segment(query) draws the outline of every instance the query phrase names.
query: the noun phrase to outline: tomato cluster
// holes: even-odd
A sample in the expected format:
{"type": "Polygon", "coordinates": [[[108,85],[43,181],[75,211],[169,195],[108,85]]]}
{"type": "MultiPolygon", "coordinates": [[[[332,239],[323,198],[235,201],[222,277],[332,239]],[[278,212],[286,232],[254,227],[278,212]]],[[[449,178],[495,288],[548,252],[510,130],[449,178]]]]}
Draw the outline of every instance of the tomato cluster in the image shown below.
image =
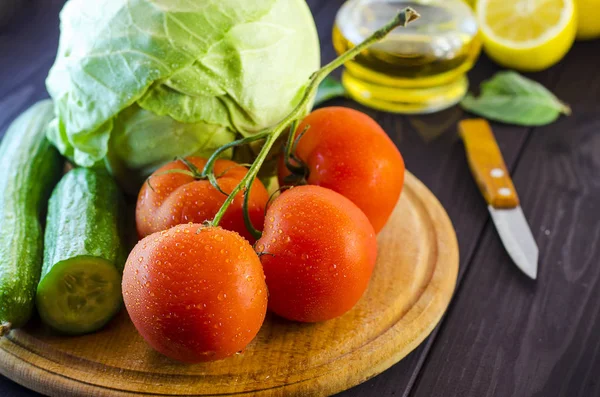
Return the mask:
{"type": "MultiPolygon", "coordinates": [[[[296,150],[294,154],[304,167],[306,183],[324,187],[335,191],[348,198],[362,210],[369,219],[375,231],[379,233],[384,226],[396,205],[404,184],[405,165],[399,151],[382,128],[369,116],[353,109],[340,107],[330,107],[317,110],[308,115],[298,127],[297,132],[305,131],[295,146],[296,150]]],[[[279,180],[281,185],[285,185],[290,172],[284,165],[282,156],[279,169],[279,180]]]]}
{"type": "Polygon", "coordinates": [[[213,219],[228,195],[246,174],[245,168],[230,161],[220,160],[214,165],[219,190],[197,172],[207,163],[205,159],[193,158],[168,164],[154,173],[139,194],[136,215],[138,234],[143,238],[129,256],[124,273],[123,285],[124,301],[134,324],[149,344],[164,355],[187,362],[221,359],[243,349],[257,334],[264,320],[267,307],[274,313],[290,320],[309,322],[325,321],[342,315],[354,306],[366,290],[376,261],[377,251],[376,235],[385,225],[401,193],[404,177],[404,163],[396,147],[377,123],[363,113],[345,108],[325,108],[312,113],[299,125],[291,147],[282,155],[279,167],[280,185],[292,183],[304,185],[286,189],[270,205],[265,187],[258,181],[253,182],[246,209],[253,225],[264,232],[253,248],[247,240],[253,241],[246,227],[242,192],[237,195],[221,220],[221,228],[202,224],[213,219]]]}
{"type": "MultiPolygon", "coordinates": [[[[248,172],[246,168],[232,161],[226,160],[217,160],[214,169],[217,181],[220,188],[225,194],[213,187],[208,180],[199,178],[194,175],[206,165],[207,160],[199,157],[189,157],[184,161],[174,161],[157,170],[142,187],[139,194],[136,209],[136,223],[138,234],[141,238],[177,225],[187,223],[202,223],[213,218],[224,202],[226,197],[248,172]]],[[[245,226],[243,215],[243,195],[238,193],[222,219],[221,224],[223,228],[235,231],[250,241],[254,240],[245,226]]],[[[265,209],[269,196],[266,189],[259,180],[255,180],[250,191],[248,210],[250,218],[255,225],[262,225],[264,221],[265,209]]]]}

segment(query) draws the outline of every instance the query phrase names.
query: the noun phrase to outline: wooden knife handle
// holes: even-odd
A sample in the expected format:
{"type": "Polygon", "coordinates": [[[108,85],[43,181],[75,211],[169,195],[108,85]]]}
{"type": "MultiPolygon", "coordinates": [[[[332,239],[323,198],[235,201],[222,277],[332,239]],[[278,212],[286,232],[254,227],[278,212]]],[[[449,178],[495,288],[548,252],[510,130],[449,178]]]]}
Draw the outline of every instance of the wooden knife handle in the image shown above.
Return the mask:
{"type": "Polygon", "coordinates": [[[469,166],[486,201],[490,205],[495,208],[502,209],[514,208],[519,206],[519,199],[497,143],[488,122],[483,119],[470,119],[459,122],[459,132],[463,140],[466,149],[469,166]]]}

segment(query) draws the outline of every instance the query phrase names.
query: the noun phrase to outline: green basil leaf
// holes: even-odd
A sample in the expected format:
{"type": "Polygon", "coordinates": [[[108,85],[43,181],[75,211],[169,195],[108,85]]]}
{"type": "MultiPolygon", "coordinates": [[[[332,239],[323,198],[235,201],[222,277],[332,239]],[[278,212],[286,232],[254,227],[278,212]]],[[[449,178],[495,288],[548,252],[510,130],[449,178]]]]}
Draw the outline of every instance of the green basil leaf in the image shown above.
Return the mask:
{"type": "Polygon", "coordinates": [[[315,107],[318,106],[327,101],[339,97],[345,97],[347,94],[345,89],[341,82],[335,78],[328,76],[323,81],[319,86],[315,99],[314,104],[315,107]]]}
{"type": "Polygon", "coordinates": [[[561,114],[570,115],[571,111],[568,105],[561,101],[541,84],[526,78],[515,72],[509,71],[498,72],[492,79],[481,84],[481,92],[479,98],[469,94],[461,101],[461,106],[468,111],[495,121],[526,126],[539,126],[549,124],[555,121],[561,114]]]}

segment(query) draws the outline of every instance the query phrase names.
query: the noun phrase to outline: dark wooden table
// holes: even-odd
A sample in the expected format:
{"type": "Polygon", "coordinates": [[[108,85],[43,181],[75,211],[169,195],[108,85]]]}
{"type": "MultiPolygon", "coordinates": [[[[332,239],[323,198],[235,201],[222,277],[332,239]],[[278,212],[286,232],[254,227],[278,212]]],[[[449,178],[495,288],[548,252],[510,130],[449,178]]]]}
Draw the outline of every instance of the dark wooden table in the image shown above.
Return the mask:
{"type": "MultiPolygon", "coordinates": [[[[494,130],[522,201],[522,206],[540,248],[540,268],[537,282],[530,281],[512,264],[490,222],[486,206],[474,183],[466,163],[464,150],[456,132],[456,121],[466,116],[458,107],[430,116],[406,117],[369,110],[347,100],[331,102],[361,109],[377,119],[401,149],[409,169],[433,191],[449,213],[457,232],[461,252],[460,273],[456,294],[442,323],[418,349],[384,373],[340,395],[353,396],[483,397],[487,396],[600,397],[600,45],[599,41],[577,43],[565,59],[548,71],[529,75],[572,105],[573,115],[546,127],[526,128],[495,124],[494,130]]],[[[0,131],[4,131],[10,121],[36,100],[47,97],[44,80],[55,55],[58,38],[58,13],[64,0],[31,0],[26,3],[27,10],[0,31],[0,131]]],[[[333,18],[343,0],[310,0],[319,30],[325,62],[335,55],[330,41],[333,18]]],[[[470,75],[473,87],[500,69],[483,55],[470,75]]],[[[38,395],[0,376],[0,397],[38,395]]]]}

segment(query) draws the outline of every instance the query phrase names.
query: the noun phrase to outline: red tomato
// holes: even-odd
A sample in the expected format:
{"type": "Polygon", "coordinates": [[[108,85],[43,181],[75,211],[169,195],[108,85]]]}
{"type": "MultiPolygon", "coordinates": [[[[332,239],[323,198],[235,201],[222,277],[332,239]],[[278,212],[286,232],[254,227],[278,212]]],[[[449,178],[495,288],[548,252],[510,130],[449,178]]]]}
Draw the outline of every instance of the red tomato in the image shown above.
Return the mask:
{"type": "MultiPolygon", "coordinates": [[[[295,155],[305,163],[308,169],[307,183],[331,189],[345,196],[353,202],[366,214],[377,233],[383,228],[396,205],[403,187],[405,168],[403,158],[394,144],[379,125],[371,118],[365,114],[352,109],[340,107],[329,107],[314,111],[304,119],[297,129],[297,133],[303,131],[306,126],[311,126],[298,143],[295,155]]],[[[284,179],[289,173],[281,158],[279,169],[279,183],[285,185],[284,179]]]]}
{"type": "Polygon", "coordinates": [[[139,242],[128,257],[123,276],[123,296],[125,305],[133,323],[142,336],[154,349],[171,358],[186,362],[212,361],[224,358],[244,349],[257,334],[264,320],[267,306],[267,289],[260,260],[248,242],[236,233],[217,227],[202,227],[199,223],[179,226],[148,236],[139,242]]]}
{"type": "MultiPolygon", "coordinates": [[[[141,238],[158,231],[164,230],[179,224],[192,223],[201,223],[207,220],[212,220],[227,197],[213,187],[208,180],[196,180],[191,176],[178,173],[164,173],[176,169],[190,171],[183,162],[178,160],[170,163],[157,170],[149,179],[151,187],[145,182],[139,193],[136,210],[136,222],[138,234],[141,238]]],[[[247,173],[246,168],[228,160],[217,160],[214,169],[220,189],[229,194],[247,173]]],[[[224,215],[220,223],[223,228],[237,232],[253,243],[254,239],[245,226],[243,215],[243,194],[239,193],[224,215]]],[[[264,222],[264,214],[269,195],[262,183],[257,179],[252,186],[249,202],[249,215],[255,228],[261,230],[264,222]]],[[[190,157],[186,159],[200,170],[205,166],[207,160],[199,157],[190,157]]]]}
{"type": "Polygon", "coordinates": [[[263,236],[257,243],[256,248],[259,253],[264,253],[261,258],[270,295],[269,307],[274,313],[291,320],[306,322],[317,322],[334,318],[350,310],[358,301],[366,289],[375,264],[377,251],[376,235],[369,221],[361,210],[348,199],[331,190],[316,186],[299,186],[284,192],[268,209],[263,236]]]}

